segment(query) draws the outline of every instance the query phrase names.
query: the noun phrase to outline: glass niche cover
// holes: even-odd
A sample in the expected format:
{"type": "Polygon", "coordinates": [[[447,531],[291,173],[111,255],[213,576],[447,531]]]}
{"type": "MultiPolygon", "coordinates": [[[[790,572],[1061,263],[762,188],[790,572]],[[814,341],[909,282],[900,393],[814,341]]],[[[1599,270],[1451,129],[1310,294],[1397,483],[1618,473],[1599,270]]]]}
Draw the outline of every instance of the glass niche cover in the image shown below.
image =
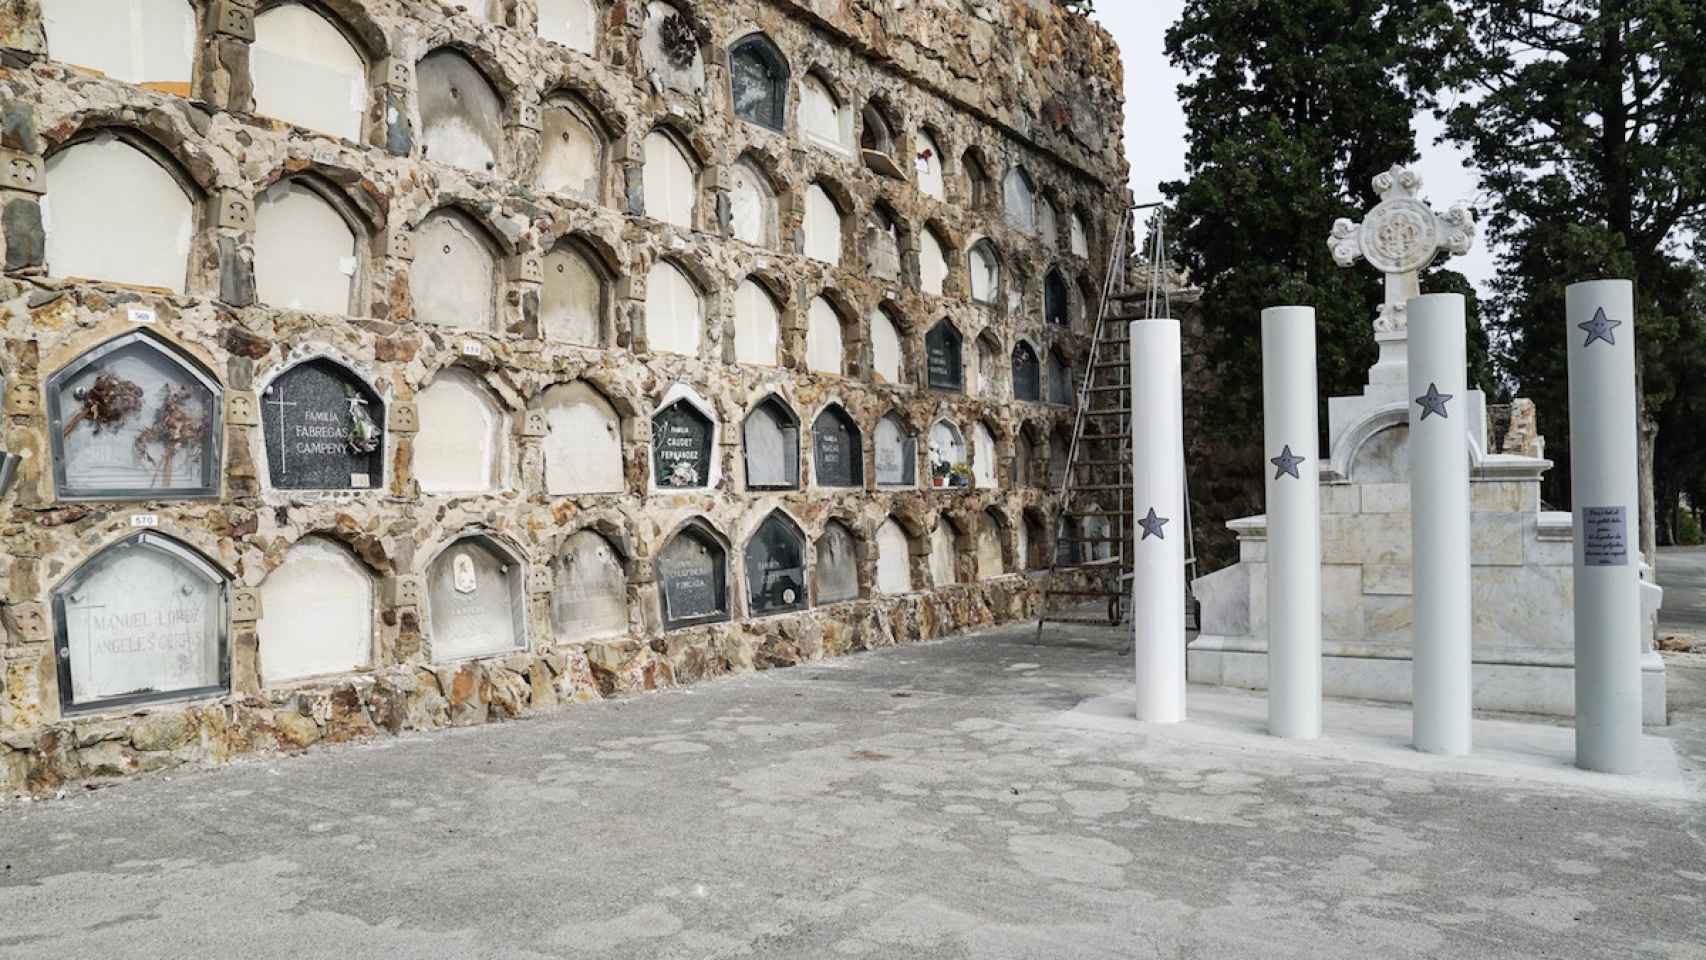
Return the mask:
{"type": "Polygon", "coordinates": [[[47,395],[58,497],[69,499],[151,499],[165,497],[205,497],[218,495],[221,391],[215,382],[170,348],[143,332],[124,335],[88,352],[50,379],[47,395]]]}

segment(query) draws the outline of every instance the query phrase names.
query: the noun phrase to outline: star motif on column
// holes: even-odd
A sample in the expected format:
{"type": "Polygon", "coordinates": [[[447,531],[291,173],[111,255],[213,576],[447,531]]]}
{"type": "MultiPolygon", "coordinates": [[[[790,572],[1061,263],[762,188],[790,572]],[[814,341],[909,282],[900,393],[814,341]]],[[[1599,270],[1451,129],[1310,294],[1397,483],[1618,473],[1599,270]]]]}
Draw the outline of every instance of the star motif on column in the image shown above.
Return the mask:
{"type": "Polygon", "coordinates": [[[1615,346],[1614,332],[1615,328],[1622,325],[1622,321],[1610,319],[1602,306],[1596,312],[1592,320],[1577,324],[1578,328],[1587,333],[1587,338],[1584,344],[1584,348],[1589,347],[1597,340],[1603,340],[1606,344],[1615,346]]]}
{"type": "Polygon", "coordinates": [[[1274,477],[1276,480],[1288,475],[1296,479],[1301,479],[1298,467],[1306,458],[1294,455],[1288,443],[1279,456],[1272,458],[1268,461],[1276,467],[1276,473],[1274,477]]]}
{"type": "Polygon", "coordinates": [[[1422,413],[1419,419],[1424,421],[1431,415],[1436,415],[1443,419],[1449,418],[1446,406],[1447,401],[1453,399],[1454,395],[1439,393],[1436,383],[1430,382],[1427,393],[1414,401],[1422,407],[1422,413]]]}
{"type": "Polygon", "coordinates": [[[1166,518],[1159,517],[1152,506],[1145,517],[1139,519],[1138,523],[1143,531],[1140,541],[1153,537],[1164,540],[1163,526],[1171,521],[1166,518]]]}

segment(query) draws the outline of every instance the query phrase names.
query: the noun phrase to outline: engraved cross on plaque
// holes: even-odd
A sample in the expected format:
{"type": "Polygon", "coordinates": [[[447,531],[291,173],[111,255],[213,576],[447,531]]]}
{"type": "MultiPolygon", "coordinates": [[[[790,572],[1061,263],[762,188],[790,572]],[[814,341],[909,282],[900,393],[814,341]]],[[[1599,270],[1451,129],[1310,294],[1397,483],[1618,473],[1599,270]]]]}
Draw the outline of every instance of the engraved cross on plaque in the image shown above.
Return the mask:
{"type": "Polygon", "coordinates": [[[1375,322],[1376,339],[1405,339],[1407,328],[1406,305],[1409,298],[1419,295],[1419,273],[1430,265],[1442,251],[1461,256],[1472,248],[1476,229],[1472,213],[1463,205],[1455,205],[1442,217],[1417,198],[1423,181],[1415,172],[1398,166],[1373,178],[1373,187],[1382,199],[1359,224],[1343,217],[1335,222],[1328,243],[1337,264],[1348,268],[1363,258],[1385,275],[1385,299],[1375,322]]]}
{"type": "Polygon", "coordinates": [[[286,428],[285,419],[286,408],[298,406],[297,402],[284,400],[282,387],[275,386],[267,388],[268,399],[263,403],[276,409],[278,418],[279,454],[280,475],[288,475],[287,454],[289,445],[286,436],[286,428]]]}

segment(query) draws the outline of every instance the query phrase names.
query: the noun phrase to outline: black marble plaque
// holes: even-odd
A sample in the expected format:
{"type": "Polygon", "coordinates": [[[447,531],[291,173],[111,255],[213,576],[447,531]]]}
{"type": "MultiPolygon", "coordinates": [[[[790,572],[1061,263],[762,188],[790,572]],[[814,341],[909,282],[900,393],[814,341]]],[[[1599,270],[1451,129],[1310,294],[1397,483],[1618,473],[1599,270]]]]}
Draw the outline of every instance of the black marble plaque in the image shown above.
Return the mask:
{"type": "Polygon", "coordinates": [[[820,414],[813,426],[813,441],[816,484],[826,487],[859,487],[863,485],[862,472],[862,447],[860,434],[856,426],[846,414],[836,407],[830,407],[820,414]]]}
{"type": "Polygon", "coordinates": [[[749,615],[758,616],[801,610],[806,606],[804,543],[803,535],[788,519],[778,514],[773,514],[764,521],[748,543],[745,554],[749,615]]]}
{"type": "Polygon", "coordinates": [[[713,429],[711,421],[688,401],[679,400],[657,413],[653,423],[653,465],[656,485],[662,489],[682,489],[701,488],[708,485],[713,452],[713,429]]]}
{"type": "Polygon", "coordinates": [[[1070,299],[1068,286],[1064,277],[1057,272],[1052,272],[1046,277],[1044,293],[1044,308],[1045,320],[1050,324],[1066,325],[1070,324],[1070,299]]]}
{"type": "Polygon", "coordinates": [[[950,322],[944,320],[935,325],[926,335],[926,358],[928,386],[932,389],[962,392],[964,387],[962,346],[963,338],[950,322]]]}
{"type": "Polygon", "coordinates": [[[676,537],[660,555],[657,564],[663,599],[665,629],[727,619],[726,557],[722,546],[703,531],[689,528],[676,537]]]}
{"type": "Polygon", "coordinates": [[[271,485],[277,489],[368,489],[380,486],[384,459],[384,409],[382,399],[362,380],[330,360],[312,360],[285,371],[268,386],[261,397],[261,413],[271,485]]]}
{"type": "Polygon", "coordinates": [[[1014,349],[1012,357],[1012,376],[1015,398],[1022,401],[1039,401],[1041,397],[1041,373],[1039,361],[1036,353],[1027,343],[1021,342],[1014,349]]]}
{"type": "Polygon", "coordinates": [[[1628,539],[1627,508],[1623,506],[1582,506],[1581,511],[1581,529],[1583,564],[1590,567],[1628,566],[1628,539]]]}

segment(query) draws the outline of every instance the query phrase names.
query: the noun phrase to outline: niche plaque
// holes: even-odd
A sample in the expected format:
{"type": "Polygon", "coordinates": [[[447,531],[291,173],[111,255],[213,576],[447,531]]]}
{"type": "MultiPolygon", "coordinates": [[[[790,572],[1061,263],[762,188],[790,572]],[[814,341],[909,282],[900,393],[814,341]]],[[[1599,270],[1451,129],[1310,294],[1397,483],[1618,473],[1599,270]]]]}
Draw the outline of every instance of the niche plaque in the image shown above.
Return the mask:
{"type": "Polygon", "coordinates": [[[807,605],[804,537],[791,521],[779,514],[772,514],[760,526],[747,545],[745,559],[748,596],[748,613],[753,616],[764,616],[804,609],[807,605]]]}
{"type": "Polygon", "coordinates": [[[433,659],[440,661],[508,652],[525,647],[525,601],[520,566],[484,537],[472,536],[461,539],[445,549],[432,563],[428,586],[428,597],[433,659]]]}
{"type": "Polygon", "coordinates": [[[925,346],[928,386],[932,389],[956,392],[962,392],[964,387],[962,337],[952,324],[945,320],[935,325],[926,335],[925,346]]]}
{"type": "Polygon", "coordinates": [[[597,532],[583,529],[569,539],[559,557],[552,603],[553,623],[559,638],[574,641],[626,633],[628,629],[627,578],[621,558],[608,540],[597,532]]]}
{"type": "Polygon", "coordinates": [[[675,402],[658,413],[653,422],[653,467],[656,486],[663,489],[686,489],[708,487],[714,447],[713,426],[711,420],[684,398],[675,402]]]}
{"type": "Polygon", "coordinates": [[[862,447],[859,431],[848,416],[837,407],[829,407],[820,414],[813,427],[814,468],[817,485],[827,487],[863,487],[862,466],[862,447]]]}
{"type": "Polygon", "coordinates": [[[663,619],[666,630],[728,620],[726,556],[722,546],[706,532],[689,527],[680,533],[659,556],[657,563],[663,601],[663,619]]]}
{"type": "Polygon", "coordinates": [[[274,489],[364,490],[381,486],[384,457],[384,406],[378,395],[359,378],[332,361],[321,359],[301,363],[275,378],[261,396],[261,414],[270,481],[274,489]]]}

